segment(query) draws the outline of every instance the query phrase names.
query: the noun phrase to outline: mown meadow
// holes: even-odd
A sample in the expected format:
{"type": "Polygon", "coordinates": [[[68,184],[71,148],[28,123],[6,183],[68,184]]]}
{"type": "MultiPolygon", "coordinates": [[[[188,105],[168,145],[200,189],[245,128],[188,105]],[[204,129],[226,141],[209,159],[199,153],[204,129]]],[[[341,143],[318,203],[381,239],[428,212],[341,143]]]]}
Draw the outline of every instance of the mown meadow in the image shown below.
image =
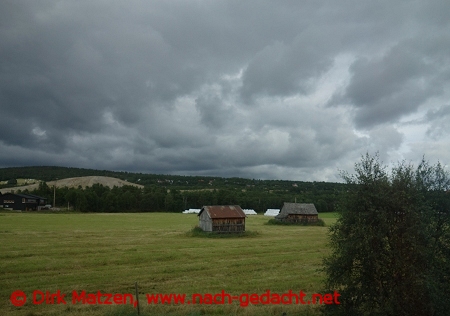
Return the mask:
{"type": "MultiPolygon", "coordinates": [[[[148,305],[144,295],[148,293],[171,293],[191,295],[195,293],[219,293],[223,290],[233,295],[244,293],[263,293],[269,289],[272,293],[298,292],[302,289],[309,297],[314,293],[321,293],[324,274],[320,271],[322,258],[329,253],[327,242],[328,227],[318,227],[265,225],[270,218],[262,215],[248,216],[245,230],[252,232],[248,236],[228,238],[208,238],[193,236],[188,233],[198,222],[196,214],[152,213],[67,213],[63,214],[45,213],[19,213],[4,211],[0,214],[0,311],[5,315],[137,315],[136,310],[129,306],[91,305],[71,302],[71,291],[94,293],[135,293],[134,284],[138,281],[141,315],[283,315],[317,315],[318,305],[251,305],[242,308],[237,301],[230,305],[190,305],[172,304],[148,305]],[[66,293],[67,304],[32,304],[31,294],[36,290],[66,293]],[[12,306],[9,295],[16,290],[21,290],[28,296],[27,301],[23,307],[12,306]]],[[[336,219],[336,213],[326,213],[319,215],[329,227],[336,219]]]]}

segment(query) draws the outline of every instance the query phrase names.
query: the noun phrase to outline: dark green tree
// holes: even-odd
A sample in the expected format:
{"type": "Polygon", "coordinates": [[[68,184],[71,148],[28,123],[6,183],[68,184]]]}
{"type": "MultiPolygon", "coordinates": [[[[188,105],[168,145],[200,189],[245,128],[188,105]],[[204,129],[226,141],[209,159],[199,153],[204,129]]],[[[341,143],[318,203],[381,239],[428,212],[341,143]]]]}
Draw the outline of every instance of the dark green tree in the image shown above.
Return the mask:
{"type": "Polygon", "coordinates": [[[46,182],[41,181],[39,184],[38,189],[33,192],[35,194],[40,196],[45,197],[49,199],[49,201],[52,201],[53,199],[53,188],[50,188],[47,184],[46,182]]]}
{"type": "Polygon", "coordinates": [[[424,159],[416,170],[412,165],[403,162],[394,167],[390,173],[380,162],[378,155],[372,157],[367,154],[355,167],[355,175],[342,174],[350,189],[346,198],[340,205],[340,216],[336,224],[330,229],[332,254],[323,261],[326,274],[326,291],[339,291],[341,305],[324,306],[324,314],[329,315],[446,315],[450,309],[450,196],[447,192],[450,187],[450,178],[440,164],[431,167],[424,159]]]}

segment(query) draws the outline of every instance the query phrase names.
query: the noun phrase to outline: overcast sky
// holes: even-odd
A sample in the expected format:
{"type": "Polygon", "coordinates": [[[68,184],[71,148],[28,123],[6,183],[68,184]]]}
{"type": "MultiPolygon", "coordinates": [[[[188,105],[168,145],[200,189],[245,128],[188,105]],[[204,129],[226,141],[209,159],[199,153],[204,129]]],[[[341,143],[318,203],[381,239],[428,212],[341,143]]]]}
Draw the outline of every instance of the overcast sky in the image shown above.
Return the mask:
{"type": "Polygon", "coordinates": [[[133,1],[93,0],[66,1],[46,0],[33,1],[1,0],[0,5],[0,167],[48,165],[153,173],[318,181],[340,181],[339,170],[351,170],[362,154],[378,152],[386,164],[404,159],[417,164],[423,155],[431,162],[450,163],[450,0],[407,1],[323,0],[295,1],[232,0],[218,1],[133,1]]]}

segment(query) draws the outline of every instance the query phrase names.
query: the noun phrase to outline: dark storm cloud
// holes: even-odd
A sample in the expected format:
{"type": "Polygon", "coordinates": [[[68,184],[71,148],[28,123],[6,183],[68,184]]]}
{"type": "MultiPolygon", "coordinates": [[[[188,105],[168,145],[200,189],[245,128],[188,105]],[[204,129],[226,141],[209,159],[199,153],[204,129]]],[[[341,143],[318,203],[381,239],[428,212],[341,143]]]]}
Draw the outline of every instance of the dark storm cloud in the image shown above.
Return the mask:
{"type": "Polygon", "coordinates": [[[448,142],[449,133],[445,124],[450,84],[450,42],[449,5],[447,1],[408,2],[400,1],[281,1],[151,1],[7,1],[0,2],[0,166],[25,165],[60,165],[149,172],[280,178],[312,180],[337,180],[337,170],[351,167],[365,150],[378,151],[388,160],[408,155],[408,148],[415,151],[427,140],[433,142],[423,147],[436,154],[444,152],[433,149],[448,142]],[[423,134],[414,133],[413,126],[419,126],[423,134]]]}
{"type": "Polygon", "coordinates": [[[244,74],[242,93],[244,100],[247,100],[253,96],[259,94],[280,96],[300,93],[305,94],[311,89],[311,85],[308,80],[316,77],[331,66],[331,59],[326,56],[318,59],[312,44],[306,39],[304,40],[298,40],[290,47],[280,42],[276,42],[266,47],[261,51],[256,54],[249,64],[244,74]]]}
{"type": "Polygon", "coordinates": [[[414,113],[422,103],[431,97],[442,93],[443,82],[441,76],[449,71],[448,60],[443,65],[431,55],[424,54],[418,43],[407,42],[409,43],[402,43],[389,50],[382,58],[369,60],[365,59],[360,59],[355,62],[350,69],[353,74],[350,84],[347,88],[346,95],[351,103],[357,107],[356,124],[360,127],[367,127],[385,122],[394,122],[404,115],[414,113]]]}

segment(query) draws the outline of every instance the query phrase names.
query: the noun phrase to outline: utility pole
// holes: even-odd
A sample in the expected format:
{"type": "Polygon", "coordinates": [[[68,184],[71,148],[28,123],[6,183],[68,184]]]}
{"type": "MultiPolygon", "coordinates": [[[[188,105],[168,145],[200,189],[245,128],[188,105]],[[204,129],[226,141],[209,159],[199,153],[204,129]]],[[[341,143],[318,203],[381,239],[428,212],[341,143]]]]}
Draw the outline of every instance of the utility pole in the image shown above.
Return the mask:
{"type": "Polygon", "coordinates": [[[56,197],[56,183],[58,179],[56,179],[54,185],[54,190],[53,203],[53,207],[56,207],[55,203],[56,197]]]}

